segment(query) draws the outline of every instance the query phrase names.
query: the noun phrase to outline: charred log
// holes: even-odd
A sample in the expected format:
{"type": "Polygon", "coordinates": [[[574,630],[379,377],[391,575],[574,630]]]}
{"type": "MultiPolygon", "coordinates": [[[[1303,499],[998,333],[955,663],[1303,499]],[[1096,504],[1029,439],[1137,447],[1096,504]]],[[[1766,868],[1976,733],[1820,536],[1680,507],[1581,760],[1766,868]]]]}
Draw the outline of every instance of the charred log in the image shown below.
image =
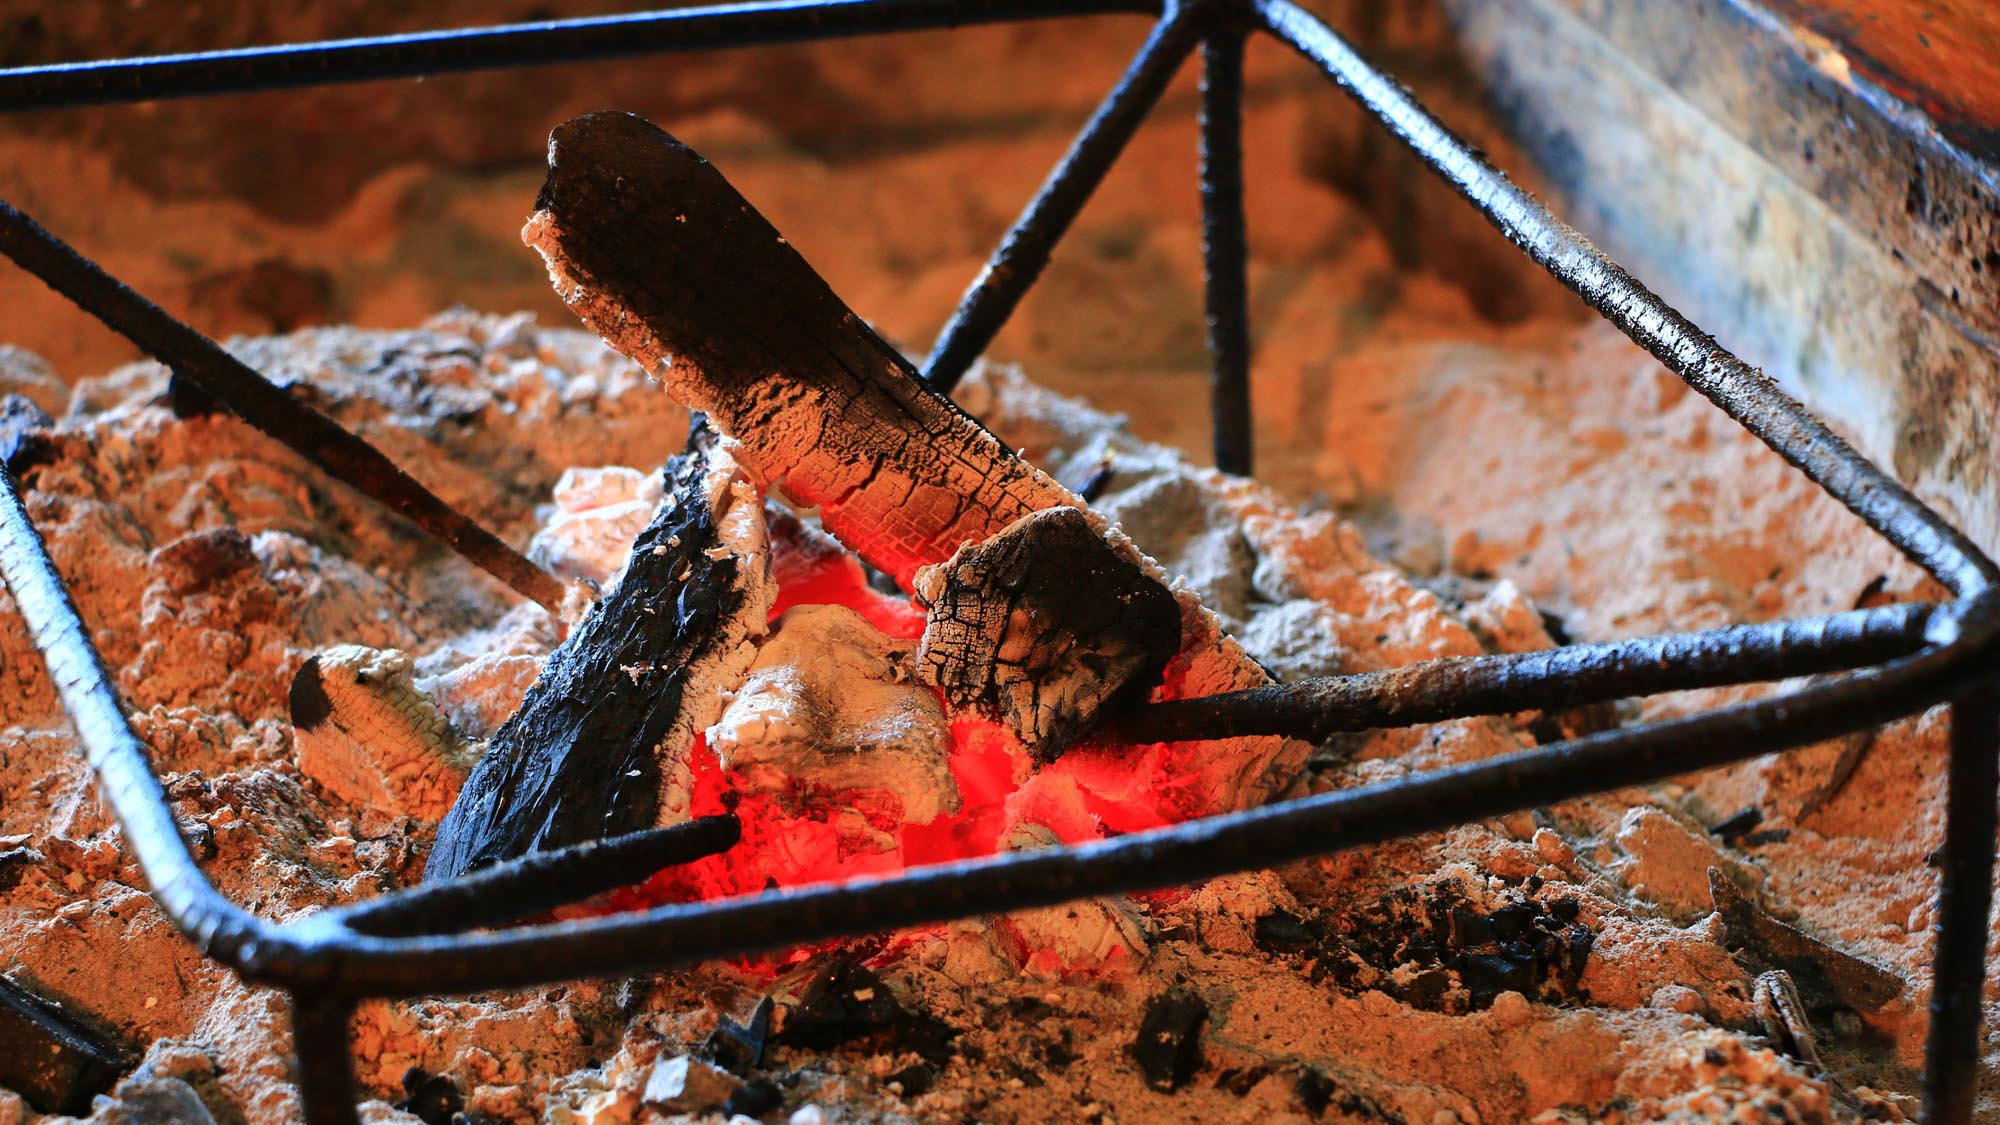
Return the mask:
{"type": "MultiPolygon", "coordinates": [[[[819,508],[823,527],[907,590],[918,572],[1040,510],[1085,507],[1080,499],[1017,456],[954,404],[925,385],[905,358],[873,332],[706,160],[648,122],[628,114],[599,113],[565,122],[550,137],[550,171],[522,238],[543,256],[559,296],[602,338],[660,378],[674,396],[741,443],[739,457],[761,484],[819,508]]],[[[1289,739],[1248,737],[1154,748],[1152,764],[1189,779],[1173,798],[1176,819],[1260,804],[1291,782],[1309,747],[1289,739]]],[[[1166,674],[1185,696],[1237,691],[1268,684],[1268,679],[1188,592],[1173,595],[1180,609],[1179,647],[1166,674]]],[[[1158,583],[1165,575],[1120,535],[1106,545],[1158,583]]]]}
{"type": "Polygon", "coordinates": [[[595,113],[566,122],[550,136],[548,176],[522,237],[545,258],[559,295],[598,335],[662,379],[673,396],[740,443],[746,468],[802,503],[819,506],[824,527],[907,590],[918,567],[944,561],[962,543],[983,539],[1036,510],[1081,503],[1067,490],[1013,454],[949,400],[925,387],[908,361],[855,315],[812,268],[707,160],[652,124],[628,113],[595,113]]]}
{"type": "Polygon", "coordinates": [[[749,640],[763,631],[770,595],[764,572],[761,502],[725,454],[710,447],[700,433],[666,468],[667,495],[634,545],[624,575],[552,655],[517,713],[498,731],[440,826],[424,879],[437,882],[518,855],[645,829],[662,820],[664,795],[698,732],[714,721],[720,706],[718,684],[739,680],[755,651],[749,640]]]}
{"type": "Polygon", "coordinates": [[[1174,597],[1135,563],[1116,554],[1079,510],[1059,507],[1026,517],[988,540],[963,546],[946,563],[918,572],[915,591],[930,609],[918,656],[919,677],[941,690],[956,707],[975,707],[1008,725],[1039,760],[1050,761],[1094,724],[1103,708],[1142,701],[1180,647],[1180,609],[1174,597]]]}

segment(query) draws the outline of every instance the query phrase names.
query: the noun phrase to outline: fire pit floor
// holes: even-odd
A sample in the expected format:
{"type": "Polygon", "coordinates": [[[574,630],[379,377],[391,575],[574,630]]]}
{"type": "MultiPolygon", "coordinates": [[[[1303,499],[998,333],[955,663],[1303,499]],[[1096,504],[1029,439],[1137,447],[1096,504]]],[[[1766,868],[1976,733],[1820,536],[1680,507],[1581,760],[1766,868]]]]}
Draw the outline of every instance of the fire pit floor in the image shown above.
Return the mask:
{"type": "MultiPolygon", "coordinates": [[[[464,998],[364,1004],[355,1027],[370,1120],[631,1121],[727,1115],[783,1120],[1706,1120],[1741,1112],[1795,1122],[1912,1114],[1936,893],[1924,860],[1941,840],[1943,737],[1934,716],[1798,754],[1136,900],[1080,904],[627,981],[464,998]]],[[[1071,484],[1109,468],[1097,505],[1181,579],[1281,678],[1375,669],[1431,658],[1839,610],[1935,593],[1845,513],[1607,327],[1555,319],[1473,330],[1456,294],[1413,281],[1362,347],[1348,348],[1325,380],[1290,386],[1268,475],[1297,497],[1320,491],[1354,522],[1189,465],[1106,415],[1001,368],[978,373],[958,397],[1005,441],[1071,484]]],[[[339,644],[408,650],[416,682],[465,735],[486,736],[513,709],[557,638],[551,623],[237,422],[171,413],[158,366],[140,364],[82,384],[52,440],[22,455],[31,506],[214,880],[231,897],[276,920],[416,881],[435,825],[351,806],[297,767],[285,691],[309,654],[339,644]]],[[[142,1061],[94,1120],[183,1120],[198,1101],[216,1121],[281,1122],[297,1116],[283,1001],[200,959],[156,910],[91,782],[15,614],[0,610],[0,919],[10,976],[119,1038],[142,1061]]],[[[456,505],[571,572],[604,577],[651,510],[646,483],[686,420],[636,369],[581,333],[453,313],[411,333],[323,330],[246,344],[258,368],[302,380],[316,404],[379,444],[456,505]]],[[[1639,716],[1603,708],[1340,737],[1314,753],[1300,790],[1344,787],[1481,758],[1639,716]]],[[[1715,691],[1654,700],[1646,714],[1694,710],[1726,698],[1715,691]]],[[[0,1092],[0,1122],[35,1118],[21,1099],[0,1092]]],[[[1273,350],[1325,343],[1278,329],[1273,350]]]]}

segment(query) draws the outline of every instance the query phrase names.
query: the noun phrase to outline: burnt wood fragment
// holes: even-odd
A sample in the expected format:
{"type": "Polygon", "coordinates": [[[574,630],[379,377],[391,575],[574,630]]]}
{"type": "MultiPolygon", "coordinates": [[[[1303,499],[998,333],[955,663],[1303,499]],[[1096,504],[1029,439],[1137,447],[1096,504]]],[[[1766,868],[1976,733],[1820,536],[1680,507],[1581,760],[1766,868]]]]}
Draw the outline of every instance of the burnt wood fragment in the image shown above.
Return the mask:
{"type": "Polygon", "coordinates": [[[1170,1092],[1186,1084],[1200,1068],[1202,1061],[1200,1036],[1209,1014],[1208,1004],[1199,995],[1185,988],[1172,988],[1148,1001],[1131,1052],[1149,1087],[1162,1092],[1170,1092]]]}
{"type": "Polygon", "coordinates": [[[820,506],[824,526],[872,565],[893,575],[906,590],[915,570],[1038,509],[1079,503],[1066,489],[1019,458],[946,398],[925,387],[909,362],[850,310],[820,276],[706,159],[641,117],[604,111],[572,119],[552,131],[548,174],[522,237],[546,259],[559,296],[601,337],[663,380],[673,396],[742,444],[741,458],[754,474],[805,504],[820,506]]]}
{"type": "Polygon", "coordinates": [[[1010,726],[1039,761],[1049,761],[1090,728],[1104,708],[1142,702],[1180,646],[1180,608],[1174,597],[1135,563],[1116,554],[1081,511],[1057,507],[1024,518],[989,539],[961,547],[946,563],[918,572],[915,592],[930,608],[918,655],[919,677],[942,690],[954,706],[975,708],[1010,726]]]}
{"type": "Polygon", "coordinates": [[[92,1028],[6,978],[0,976],[0,1087],[19,1093],[37,1112],[80,1116],[89,1115],[94,1097],[109,1090],[125,1067],[117,1047],[92,1028]]]}
{"type": "Polygon", "coordinates": [[[696,732],[713,720],[710,677],[722,663],[738,658],[747,665],[746,631],[763,629],[765,606],[758,603],[751,584],[758,581],[718,531],[711,454],[698,440],[666,466],[667,495],[633,546],[626,572],[550,657],[519,709],[497,732],[442,822],[424,876],[431,883],[521,855],[650,828],[662,817],[663,761],[684,755],[696,732]]]}

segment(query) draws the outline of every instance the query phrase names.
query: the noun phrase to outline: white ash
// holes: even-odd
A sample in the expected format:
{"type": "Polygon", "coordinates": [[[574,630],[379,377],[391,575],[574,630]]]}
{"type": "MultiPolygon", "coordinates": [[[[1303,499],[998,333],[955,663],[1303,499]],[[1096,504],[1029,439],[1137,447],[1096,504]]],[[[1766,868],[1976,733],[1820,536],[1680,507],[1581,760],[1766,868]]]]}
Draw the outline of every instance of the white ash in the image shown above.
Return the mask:
{"type": "Polygon", "coordinates": [[[554,514],[530,542],[527,555],[562,577],[588,579],[601,587],[611,584],[624,569],[633,539],[645,528],[663,493],[660,476],[621,466],[566,469],[554,489],[554,514]]]}
{"type": "Polygon", "coordinates": [[[301,771],[364,815],[364,831],[379,836],[379,817],[406,817],[431,825],[443,818],[480,750],[455,731],[430,697],[416,688],[412,660],[402,651],[341,644],[319,652],[302,669],[294,689],[294,751],[301,771]],[[312,714],[300,716],[298,685],[307,682],[314,696],[312,714]]]}
{"type": "Polygon", "coordinates": [[[734,690],[720,719],[706,733],[721,765],[735,772],[749,787],[770,792],[792,811],[831,798],[895,809],[895,822],[923,824],[960,809],[960,796],[949,766],[951,730],[935,694],[914,680],[912,643],[887,636],[846,606],[816,605],[788,609],[762,644],[743,684],[734,690]]]}

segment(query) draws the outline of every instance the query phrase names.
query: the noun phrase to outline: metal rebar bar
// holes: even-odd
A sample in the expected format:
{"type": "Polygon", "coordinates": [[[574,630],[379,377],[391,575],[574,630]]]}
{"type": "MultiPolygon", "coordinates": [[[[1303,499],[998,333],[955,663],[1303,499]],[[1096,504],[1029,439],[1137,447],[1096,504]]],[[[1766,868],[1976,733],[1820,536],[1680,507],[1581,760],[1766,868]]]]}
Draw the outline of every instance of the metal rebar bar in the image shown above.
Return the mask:
{"type": "MultiPolygon", "coordinates": [[[[363,994],[410,995],[519,986],[545,980],[618,976],[713,957],[1123,892],[1174,885],[1369,844],[1750,758],[1875,725],[1961,693],[1987,675],[2000,647],[2000,598],[1959,606],[1932,625],[1933,646],[1920,654],[1776,698],[1725,707],[1702,715],[1611,732],[1398,780],[1074,846],[918,868],[892,877],[804,888],[551,926],[529,926],[448,938],[347,939],[319,982],[363,994]]],[[[251,960],[240,966],[247,976],[284,985],[283,969],[251,960]]]]}
{"type": "Polygon", "coordinates": [[[449,882],[418,886],[325,914],[355,932],[381,936],[448,933],[499,925],[643,880],[662,869],[726,851],[740,841],[741,825],[733,815],[720,815],[542,853],[532,853],[449,882]]]}
{"type": "Polygon", "coordinates": [[[1251,476],[1253,464],[1249,370],[1250,349],[1247,285],[1248,253],[1245,222],[1242,132],[1244,33],[1232,27],[1213,30],[1202,42],[1200,177],[1205,281],[1206,340],[1211,359],[1211,406],[1213,454],[1216,467],[1228,473],[1251,476]]]}
{"type": "Polygon", "coordinates": [[[1129,743],[1227,738],[1248,735],[1284,735],[1317,742],[1337,732],[1420,724],[1482,714],[1561,709],[1627,697],[1844,670],[1907,656],[1923,647],[1932,605],[1898,604],[1826,617],[1730,627],[1717,630],[1494,656],[1432,660],[1389,670],[1322,678],[1195,699],[1152,704],[1118,720],[1103,737],[1129,743]]]}
{"type": "Polygon", "coordinates": [[[1996,823],[1996,792],[2000,790],[2000,688],[1989,682],[1983,689],[1955,700],[1951,706],[1946,828],[1940,887],[1929,1029],[1926,1037],[1922,1120],[1930,1125],[1962,1125],[1972,1120],[1983,1044],[1980,1035],[1986,981],[1985,958],[1989,940],[1996,823]]]}
{"type": "Polygon", "coordinates": [[[371,37],[123,59],[53,64],[0,70],[0,113],[52,108],[147,101],[636,56],[664,52],[725,48],[1107,12],[1158,12],[1160,4],[1131,0],[790,0],[786,2],[733,4],[371,37]]]}
{"type": "Polygon", "coordinates": [[[169,918],[207,954],[231,963],[266,934],[262,923],[218,894],[202,875],[180,835],[162,787],[150,769],[145,751],[134,735],[98,655],[29,517],[11,473],[0,463],[0,575],[25,622],[30,639],[41,654],[62,705],[71,718],[103,792],[122,824],[126,848],[138,860],[156,899],[169,918]]]}
{"type": "Polygon", "coordinates": [[[296,992],[291,997],[294,1053],[297,1083],[307,1125],[360,1125],[350,1028],[355,1006],[351,998],[296,992]]]}
{"type": "Polygon", "coordinates": [[[292,449],[320,469],[396,512],[523,596],[558,614],[565,594],[565,584],[429,490],[372,445],[285,391],[208,339],[112,277],[10,205],[0,201],[0,251],[56,291],[194,383],[252,426],[292,449]]]}
{"type": "Polygon", "coordinates": [[[1265,26],[1333,79],[1516,245],[1644,348],[1961,597],[1970,596],[2000,583],[2000,568],[1884,472],[1875,467],[1764,374],[1728,352],[1454,135],[1395,81],[1366,63],[1342,38],[1292,0],[1252,0],[1265,26]]]}
{"type": "Polygon", "coordinates": [[[1047,265],[1055,248],[1196,43],[1197,25],[1186,9],[1174,8],[1156,24],[1127,70],[1097,109],[961,299],[924,366],[924,379],[939,392],[949,394],[1015,310],[1022,297],[1047,265]]]}

